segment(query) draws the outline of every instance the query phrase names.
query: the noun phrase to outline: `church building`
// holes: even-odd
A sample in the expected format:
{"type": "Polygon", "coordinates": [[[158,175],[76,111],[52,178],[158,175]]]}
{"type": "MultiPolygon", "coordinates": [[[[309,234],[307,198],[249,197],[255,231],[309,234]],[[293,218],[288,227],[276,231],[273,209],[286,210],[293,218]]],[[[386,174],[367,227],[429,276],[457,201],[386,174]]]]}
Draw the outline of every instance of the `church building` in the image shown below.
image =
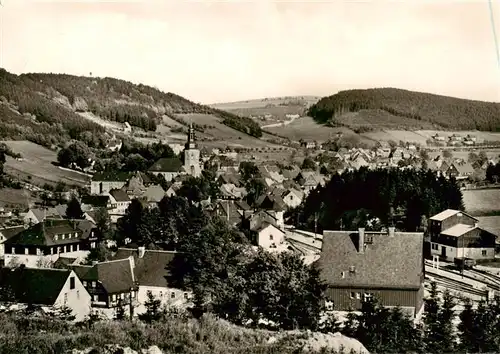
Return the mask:
{"type": "Polygon", "coordinates": [[[188,140],[185,145],[184,156],[184,163],[183,168],[187,174],[198,178],[201,174],[202,169],[200,161],[200,151],[197,146],[195,142],[195,131],[192,124],[190,124],[188,135],[188,140]]]}

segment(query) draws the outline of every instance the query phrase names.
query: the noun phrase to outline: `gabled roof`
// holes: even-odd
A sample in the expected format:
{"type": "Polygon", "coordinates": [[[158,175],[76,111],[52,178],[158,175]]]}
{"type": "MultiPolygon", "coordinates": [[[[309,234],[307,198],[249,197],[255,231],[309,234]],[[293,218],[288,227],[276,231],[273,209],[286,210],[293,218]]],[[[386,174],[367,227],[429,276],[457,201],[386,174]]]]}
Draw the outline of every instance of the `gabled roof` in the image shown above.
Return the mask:
{"type": "Polygon", "coordinates": [[[149,169],[150,172],[178,172],[180,171],[182,166],[182,162],[179,158],[175,157],[171,157],[173,158],[161,158],[152,165],[149,169]]]}
{"type": "Polygon", "coordinates": [[[8,227],[1,229],[0,228],[0,232],[5,238],[7,240],[18,234],[20,232],[26,229],[25,228],[24,226],[14,226],[12,227],[8,227]]]}
{"type": "Polygon", "coordinates": [[[452,166],[454,166],[457,171],[462,175],[468,174],[472,174],[474,171],[474,170],[471,164],[467,163],[453,163],[452,166]]]}
{"type": "Polygon", "coordinates": [[[37,269],[33,268],[1,268],[0,271],[0,297],[2,301],[23,303],[37,305],[54,305],[66,282],[71,273],[71,270],[49,269],[41,268],[37,269]]]}
{"type": "Polygon", "coordinates": [[[450,236],[458,237],[476,228],[477,227],[469,225],[463,224],[457,224],[447,229],[442,231],[441,234],[445,235],[450,236]]]}
{"type": "Polygon", "coordinates": [[[168,279],[170,275],[169,265],[173,263],[175,258],[180,254],[175,252],[152,250],[146,250],[142,258],[140,258],[137,249],[119,248],[113,258],[115,260],[128,258],[128,257],[133,256],[135,267],[135,276],[139,286],[171,287],[169,284],[168,279]]]}
{"type": "Polygon", "coordinates": [[[461,213],[471,218],[476,221],[480,221],[479,220],[468,214],[462,211],[450,209],[448,209],[435,215],[431,217],[430,216],[430,220],[440,221],[444,221],[446,219],[459,213],[461,213]]]}
{"type": "Polygon", "coordinates": [[[113,189],[109,191],[109,194],[118,202],[129,202],[130,200],[129,196],[127,194],[124,190],[120,189],[113,189]]]}
{"type": "Polygon", "coordinates": [[[77,258],[72,257],[68,257],[60,256],[59,257],[53,264],[53,268],[60,269],[68,269],[68,266],[74,263],[75,262],[77,258]]]}
{"type": "Polygon", "coordinates": [[[30,209],[30,210],[36,218],[37,220],[41,221],[45,219],[46,218],[56,219],[60,219],[61,215],[58,210],[54,207],[51,207],[47,208],[34,208],[30,209]]]}
{"type": "Polygon", "coordinates": [[[99,172],[93,175],[92,180],[93,181],[106,181],[110,182],[112,181],[127,182],[133,174],[129,172],[117,171],[107,171],[105,172],[99,172]]]}
{"type": "Polygon", "coordinates": [[[94,225],[89,220],[68,220],[64,219],[60,220],[52,219],[46,219],[46,220],[21,231],[6,241],[5,242],[6,245],[23,245],[27,246],[31,245],[42,246],[63,245],[77,242],[77,240],[87,239],[94,225]],[[61,234],[65,234],[67,236],[62,240],[61,234]],[[75,232],[79,234],[77,237],[73,237],[75,232]],[[59,235],[56,241],[55,239],[55,235],[59,235]],[[67,235],[71,233],[70,239],[67,235]]]}
{"type": "Polygon", "coordinates": [[[159,185],[152,185],[148,187],[147,188],[143,195],[147,200],[149,202],[156,202],[156,203],[161,201],[165,195],[165,190],[159,185]]]}
{"type": "Polygon", "coordinates": [[[314,264],[320,269],[322,278],[331,286],[359,286],[387,288],[409,288],[416,289],[421,286],[421,277],[423,269],[423,233],[410,233],[396,232],[392,237],[385,233],[377,233],[365,232],[365,241],[368,234],[373,234],[373,243],[365,245],[364,253],[358,253],[358,231],[324,231],[321,255],[319,260],[314,264]],[[350,272],[351,268],[355,272],[350,272]]]}
{"type": "Polygon", "coordinates": [[[135,280],[135,276],[132,270],[133,268],[133,264],[129,258],[117,259],[98,263],[92,266],[82,266],[78,265],[74,266],[70,265],[69,267],[74,270],[81,280],[90,281],[99,281],[108,294],[127,292],[132,288],[136,288],[135,280]]]}

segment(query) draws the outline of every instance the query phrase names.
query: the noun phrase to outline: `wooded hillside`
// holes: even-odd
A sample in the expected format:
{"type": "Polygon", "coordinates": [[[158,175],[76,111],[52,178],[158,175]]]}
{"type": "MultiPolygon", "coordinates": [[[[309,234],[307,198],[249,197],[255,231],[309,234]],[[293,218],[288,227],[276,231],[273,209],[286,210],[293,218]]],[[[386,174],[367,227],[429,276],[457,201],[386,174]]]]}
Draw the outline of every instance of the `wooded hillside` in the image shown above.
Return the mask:
{"type": "Polygon", "coordinates": [[[227,126],[259,138],[262,134],[258,125],[248,118],[244,118],[206,106],[197,104],[173,93],[165,93],[157,89],[141,84],[137,85],[127,81],[111,78],[82,77],[63,74],[32,74],[14,75],[0,68],[0,135],[0,139],[16,139],[23,138],[47,146],[54,144],[59,145],[71,139],[82,140],[88,142],[84,135],[91,135],[99,138],[104,132],[104,128],[97,124],[80,116],[77,112],[91,112],[104,119],[122,123],[127,122],[134,126],[153,132],[164,114],[189,113],[202,113],[216,115],[227,126]]]}
{"type": "Polygon", "coordinates": [[[500,103],[495,103],[462,99],[451,97],[392,88],[378,88],[374,89],[341,91],[334,95],[323,98],[309,109],[309,115],[321,123],[330,122],[334,124],[341,124],[340,116],[346,113],[364,110],[382,110],[394,116],[402,118],[402,125],[404,125],[404,118],[408,118],[428,122],[444,129],[453,130],[467,130],[500,131],[500,103]]]}

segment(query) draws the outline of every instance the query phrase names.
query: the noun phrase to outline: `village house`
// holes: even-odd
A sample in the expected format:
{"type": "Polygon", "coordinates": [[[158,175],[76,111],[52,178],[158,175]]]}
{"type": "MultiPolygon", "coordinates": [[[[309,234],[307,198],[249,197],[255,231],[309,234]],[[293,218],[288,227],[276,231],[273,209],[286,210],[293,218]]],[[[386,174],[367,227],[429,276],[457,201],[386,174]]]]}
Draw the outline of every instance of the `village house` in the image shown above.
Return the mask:
{"type": "Polygon", "coordinates": [[[382,306],[391,307],[399,306],[411,316],[419,317],[423,310],[424,280],[423,233],[416,233],[396,232],[394,228],[390,227],[387,232],[371,232],[361,228],[356,231],[324,231],[320,259],[313,264],[319,269],[322,278],[328,285],[326,295],[329,306],[333,301],[334,311],[340,311],[359,310],[364,299],[376,297],[382,306]]]}
{"type": "Polygon", "coordinates": [[[75,273],[71,270],[49,269],[35,269],[20,266],[19,268],[0,268],[0,287],[4,290],[0,294],[0,300],[4,303],[12,305],[20,309],[30,306],[40,307],[42,311],[48,313],[56,311],[64,307],[71,309],[76,321],[81,321],[90,314],[91,309],[90,302],[90,296],[75,273]]]}
{"type": "Polygon", "coordinates": [[[163,188],[159,185],[151,185],[146,189],[142,196],[147,202],[151,207],[157,206],[158,203],[164,198],[166,193],[165,192],[163,188]]]}
{"type": "Polygon", "coordinates": [[[85,258],[89,250],[96,247],[98,239],[98,232],[94,224],[87,220],[46,219],[42,222],[28,227],[4,242],[4,248],[5,252],[4,259],[7,266],[12,265],[23,264],[29,267],[39,267],[56,261],[60,255],[71,256],[78,258],[85,258]]]}
{"type": "Polygon", "coordinates": [[[250,206],[244,201],[240,200],[218,200],[213,207],[212,211],[212,215],[219,217],[227,221],[231,225],[235,225],[240,224],[245,213],[251,210],[250,206]]]}
{"type": "Polygon", "coordinates": [[[480,227],[478,219],[462,211],[456,210],[448,209],[429,218],[428,233],[428,239],[433,259],[441,259],[447,261],[453,261],[457,258],[468,258],[477,260],[494,259],[495,253],[496,236],[480,227]]]}
{"type": "Polygon", "coordinates": [[[177,195],[177,191],[182,187],[182,183],[176,182],[175,182],[171,184],[165,193],[165,196],[169,197],[169,198],[177,195]]]}
{"type": "Polygon", "coordinates": [[[109,193],[113,198],[116,202],[115,207],[109,211],[109,215],[112,223],[116,223],[118,219],[124,216],[131,202],[131,200],[125,191],[120,189],[112,189],[109,193]]]}
{"type": "Polygon", "coordinates": [[[162,305],[169,306],[182,307],[189,303],[192,296],[191,292],[186,290],[177,288],[172,285],[171,274],[170,268],[176,265],[178,254],[177,252],[154,250],[146,250],[143,246],[136,249],[124,248],[119,248],[113,258],[115,260],[132,258],[134,266],[134,276],[138,287],[137,300],[140,304],[144,304],[148,300],[147,293],[149,292],[163,303],[162,305]]]}
{"type": "Polygon", "coordinates": [[[117,203],[115,199],[109,194],[105,195],[90,195],[82,196],[81,202],[80,202],[82,210],[86,212],[93,210],[97,208],[104,208],[108,210],[108,211],[117,208],[117,203]]]}
{"type": "Polygon", "coordinates": [[[250,229],[252,236],[252,243],[267,250],[271,250],[276,248],[281,245],[285,242],[285,233],[280,229],[272,223],[263,221],[253,225],[250,229]]]}
{"type": "Polygon", "coordinates": [[[5,251],[4,248],[4,242],[8,240],[17,234],[25,229],[25,226],[13,226],[11,227],[7,227],[0,229],[0,258],[2,258],[3,259],[5,251]]]}
{"type": "Polygon", "coordinates": [[[93,175],[90,188],[90,193],[94,195],[100,195],[108,193],[113,189],[120,189],[127,183],[131,176],[131,173],[125,172],[101,172],[93,175]]]}
{"type": "MultiPolygon", "coordinates": [[[[90,295],[92,307],[108,309],[117,307],[119,304],[126,305],[132,303],[136,306],[138,288],[137,281],[133,270],[135,265],[133,257],[122,259],[96,263],[90,266],[82,265],[69,265],[68,267],[74,271],[81,280],[83,285],[90,295]]],[[[108,314],[106,311],[102,313],[108,314]]]]}
{"type": "Polygon", "coordinates": [[[307,195],[314,189],[319,185],[324,186],[326,183],[324,177],[318,173],[313,171],[302,171],[296,176],[295,180],[301,187],[305,194],[307,195]]]}
{"type": "Polygon", "coordinates": [[[237,187],[236,185],[227,183],[229,184],[222,184],[219,188],[221,198],[225,200],[240,200],[244,198],[247,194],[246,188],[242,187],[237,187]]]}
{"type": "Polygon", "coordinates": [[[460,162],[453,162],[448,168],[444,174],[449,177],[451,178],[452,177],[458,180],[463,180],[468,179],[473,175],[474,171],[473,167],[470,163],[466,162],[458,163],[460,162]]]}
{"type": "Polygon", "coordinates": [[[283,193],[281,197],[283,201],[283,202],[287,207],[291,209],[296,207],[300,205],[302,202],[304,198],[304,193],[301,191],[294,188],[290,188],[283,193]]]}

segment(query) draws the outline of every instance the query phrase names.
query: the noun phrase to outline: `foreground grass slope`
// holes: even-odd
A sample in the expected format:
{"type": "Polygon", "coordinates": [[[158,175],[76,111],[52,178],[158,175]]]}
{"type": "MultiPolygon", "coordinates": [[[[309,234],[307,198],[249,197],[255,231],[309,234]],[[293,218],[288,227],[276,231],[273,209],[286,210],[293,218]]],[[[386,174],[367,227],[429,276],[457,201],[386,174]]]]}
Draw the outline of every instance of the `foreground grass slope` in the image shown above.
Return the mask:
{"type": "Polygon", "coordinates": [[[500,131],[500,103],[494,103],[462,99],[426,93],[417,92],[393,88],[379,88],[375,89],[342,91],[334,95],[323,98],[309,108],[309,114],[317,121],[323,123],[328,122],[339,125],[349,125],[349,119],[353,120],[352,113],[364,112],[361,117],[356,117],[359,121],[367,123],[380,118],[393,127],[397,125],[411,129],[416,128],[421,129],[423,125],[433,125],[435,129],[464,130],[500,131]]]}
{"type": "Polygon", "coordinates": [[[211,114],[217,117],[227,126],[258,138],[262,134],[259,127],[252,120],[206,106],[197,104],[173,93],[165,93],[157,89],[141,84],[137,85],[127,81],[111,78],[84,77],[61,74],[32,74],[14,75],[0,68],[0,138],[7,140],[21,139],[28,140],[47,146],[54,144],[59,145],[71,139],[81,140],[99,145],[99,139],[103,139],[104,127],[90,120],[84,118],[77,112],[91,112],[104,119],[122,123],[127,122],[144,130],[155,131],[157,125],[161,123],[164,115],[173,114],[198,113],[211,114]]]}
{"type": "MultiPolygon", "coordinates": [[[[81,349],[94,348],[93,353],[102,353],[108,344],[117,344],[124,348],[129,347],[138,351],[156,345],[165,353],[206,354],[217,354],[221,353],[234,354],[270,354],[293,353],[312,353],[303,350],[303,340],[308,336],[304,334],[275,335],[271,332],[260,330],[252,330],[234,326],[207,316],[199,320],[170,317],[163,321],[152,324],[123,321],[102,322],[89,326],[76,326],[63,321],[52,319],[31,319],[2,314],[0,318],[0,353],[16,354],[61,353],[69,352],[73,349],[81,349]],[[276,340],[268,341],[273,336],[276,340]]],[[[325,354],[335,352],[324,350],[325,354]]]]}

